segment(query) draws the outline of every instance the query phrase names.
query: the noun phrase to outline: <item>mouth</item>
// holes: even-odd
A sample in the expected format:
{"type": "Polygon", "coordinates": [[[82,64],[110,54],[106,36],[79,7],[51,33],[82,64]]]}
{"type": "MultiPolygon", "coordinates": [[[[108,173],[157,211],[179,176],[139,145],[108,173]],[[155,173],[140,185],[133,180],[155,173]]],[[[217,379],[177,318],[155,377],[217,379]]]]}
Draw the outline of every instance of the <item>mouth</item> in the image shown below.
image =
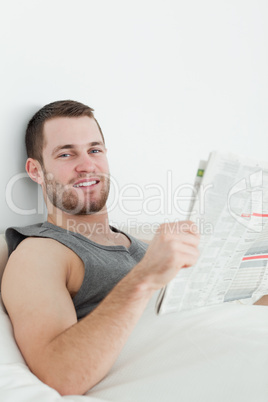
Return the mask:
{"type": "Polygon", "coordinates": [[[86,187],[90,187],[99,183],[99,180],[92,180],[88,181],[82,181],[77,183],[72,186],[76,188],[86,187]]]}

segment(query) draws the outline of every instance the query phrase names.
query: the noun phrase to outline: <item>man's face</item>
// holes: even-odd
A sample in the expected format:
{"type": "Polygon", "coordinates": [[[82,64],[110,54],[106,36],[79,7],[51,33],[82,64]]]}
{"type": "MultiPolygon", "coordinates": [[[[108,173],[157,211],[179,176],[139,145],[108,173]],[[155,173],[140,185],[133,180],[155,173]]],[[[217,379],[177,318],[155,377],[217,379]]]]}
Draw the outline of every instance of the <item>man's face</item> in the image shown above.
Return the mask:
{"type": "Polygon", "coordinates": [[[61,117],[52,119],[46,122],[44,128],[43,167],[44,179],[44,183],[43,187],[45,194],[53,205],[63,211],[73,215],[90,214],[101,211],[105,206],[108,197],[110,184],[108,163],[107,161],[105,145],[95,120],[86,116],[74,118],[61,117]]]}

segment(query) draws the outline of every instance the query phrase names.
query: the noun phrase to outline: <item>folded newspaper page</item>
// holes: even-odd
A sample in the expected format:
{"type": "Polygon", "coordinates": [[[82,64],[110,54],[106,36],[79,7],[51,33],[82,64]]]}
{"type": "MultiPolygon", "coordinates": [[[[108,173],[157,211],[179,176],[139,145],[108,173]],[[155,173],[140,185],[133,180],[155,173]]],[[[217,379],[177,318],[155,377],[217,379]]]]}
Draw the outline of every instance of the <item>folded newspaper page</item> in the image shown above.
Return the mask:
{"type": "Polygon", "coordinates": [[[196,223],[199,229],[201,237],[200,244],[200,256],[198,262],[192,267],[180,270],[176,277],[160,292],[156,305],[157,314],[163,314],[231,301],[245,299],[257,300],[262,296],[268,293],[268,162],[261,162],[229,153],[212,152],[207,162],[201,161],[198,170],[197,178],[194,185],[194,200],[190,206],[189,219],[196,223]]]}

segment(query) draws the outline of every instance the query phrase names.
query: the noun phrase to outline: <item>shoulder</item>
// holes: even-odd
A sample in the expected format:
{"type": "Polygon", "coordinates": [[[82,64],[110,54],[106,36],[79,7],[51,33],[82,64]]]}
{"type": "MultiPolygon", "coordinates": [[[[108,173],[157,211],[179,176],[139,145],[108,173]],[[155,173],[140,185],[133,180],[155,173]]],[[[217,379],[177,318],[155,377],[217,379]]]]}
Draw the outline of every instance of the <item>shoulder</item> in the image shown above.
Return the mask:
{"type": "Polygon", "coordinates": [[[54,265],[56,264],[60,267],[64,266],[65,259],[64,254],[56,243],[57,242],[50,239],[48,239],[30,237],[21,241],[9,257],[3,276],[3,282],[9,282],[12,280],[23,280],[29,276],[33,276],[33,274],[38,272],[39,277],[46,270],[52,270],[54,265]]]}
{"type": "Polygon", "coordinates": [[[19,281],[23,282],[28,279],[34,280],[37,276],[44,279],[48,275],[52,278],[68,283],[71,272],[74,267],[81,263],[79,257],[71,250],[68,247],[53,239],[49,238],[28,237],[20,242],[16,249],[12,253],[9,258],[4,272],[3,283],[9,283],[15,281],[19,281]]]}
{"type": "Polygon", "coordinates": [[[39,259],[37,260],[45,259],[46,261],[51,260],[55,260],[65,262],[70,261],[70,258],[74,253],[66,246],[54,239],[49,238],[33,237],[28,237],[23,240],[19,244],[16,249],[11,255],[11,257],[21,258],[30,261],[34,259],[39,259]]]}

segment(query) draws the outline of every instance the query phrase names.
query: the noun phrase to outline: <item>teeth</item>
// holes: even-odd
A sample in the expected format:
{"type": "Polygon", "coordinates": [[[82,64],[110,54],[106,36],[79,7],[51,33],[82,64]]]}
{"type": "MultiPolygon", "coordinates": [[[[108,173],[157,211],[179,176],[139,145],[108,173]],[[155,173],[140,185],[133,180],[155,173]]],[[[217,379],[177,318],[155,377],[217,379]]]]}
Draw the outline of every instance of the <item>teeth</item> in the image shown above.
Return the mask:
{"type": "Polygon", "coordinates": [[[90,186],[97,183],[96,179],[95,181],[84,182],[74,185],[74,187],[83,187],[90,186]]]}

